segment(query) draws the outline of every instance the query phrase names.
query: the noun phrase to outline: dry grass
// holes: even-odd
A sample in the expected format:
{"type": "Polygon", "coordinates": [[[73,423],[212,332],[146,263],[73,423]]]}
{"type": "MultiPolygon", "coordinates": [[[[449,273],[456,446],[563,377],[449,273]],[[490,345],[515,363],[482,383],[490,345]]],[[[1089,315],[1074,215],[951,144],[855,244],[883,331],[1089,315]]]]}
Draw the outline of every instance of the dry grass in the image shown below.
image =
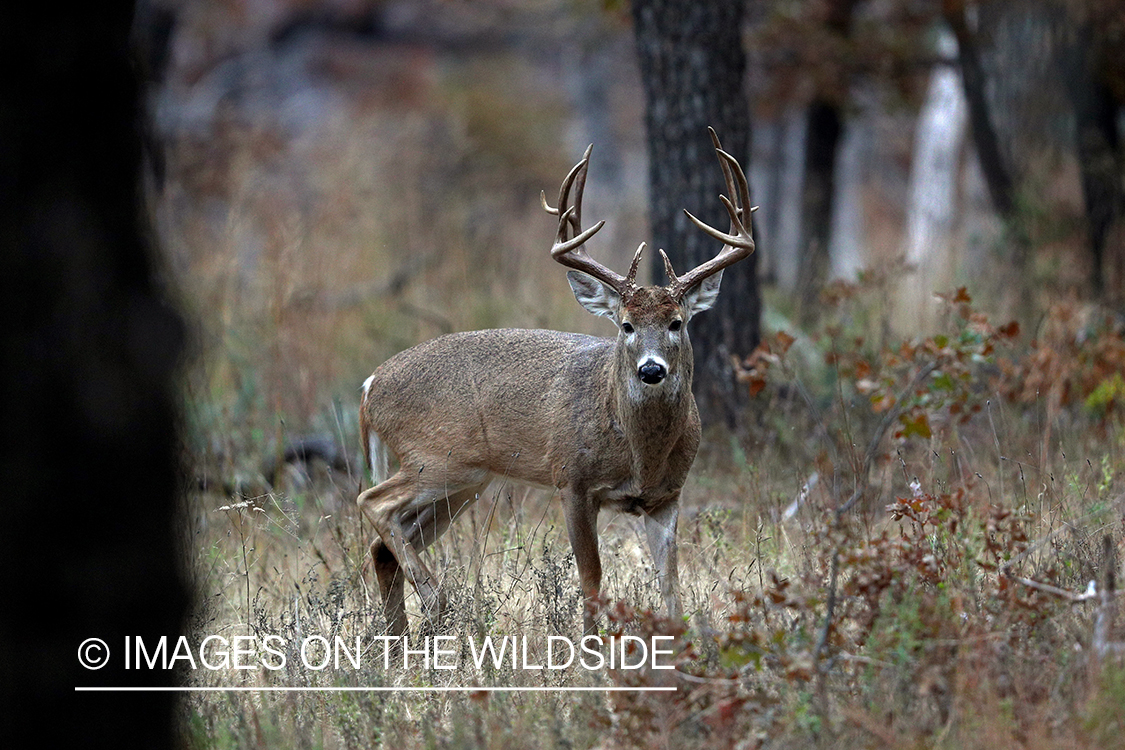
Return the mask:
{"type": "MultiPolygon", "coordinates": [[[[1057,338],[1086,341],[1067,367],[1019,342],[1012,328],[992,328],[962,295],[949,295],[948,331],[881,354],[832,346],[836,384],[832,390],[806,389],[822,375],[784,357],[776,339],[756,429],[733,443],[713,434],[687,487],[680,534],[684,624],[659,619],[655,583],[640,527],[629,517],[604,515],[601,530],[607,602],[606,632],[677,634],[678,670],[673,678],[652,671],[477,669],[467,648],[488,636],[526,637],[539,664],[548,635],[578,636],[580,614],[577,580],[557,503],[543,494],[497,483],[427,554],[451,602],[444,630],[460,648],[453,671],[386,665],[371,651],[360,667],[305,668],[291,645],[285,670],[195,671],[185,676],[190,685],[396,687],[400,691],[374,694],[257,693],[191,695],[183,709],[190,744],[436,747],[524,746],[531,735],[546,746],[667,746],[1111,747],[1119,742],[1122,630],[1111,626],[1098,637],[1097,618],[1110,610],[1093,599],[1073,602],[1051,590],[1080,595],[1092,580],[1103,590],[1125,536],[1124,430],[1090,375],[1125,344],[1117,331],[1084,322],[1079,336],[1071,314],[1051,317],[1057,338]],[[411,693],[401,689],[424,687],[660,686],[670,679],[676,693],[411,693]],[[1021,400],[1022,388],[1045,368],[1079,398],[1021,400]],[[903,418],[888,419],[869,380],[886,381],[903,418]],[[864,479],[865,444],[888,424],[893,425],[871,455],[874,470],[864,479]],[[836,512],[855,488],[867,486],[853,512],[836,512]],[[935,364],[934,378],[912,376],[921,362],[935,364]],[[992,365],[999,345],[1015,366],[992,365]],[[802,492],[813,470],[822,478],[802,492]]],[[[271,490],[247,499],[200,491],[189,498],[191,566],[201,598],[193,634],[279,636],[292,645],[314,635],[368,643],[384,629],[366,553],[371,537],[352,502],[361,479],[314,464],[309,476],[292,469],[271,490]]],[[[407,596],[415,638],[423,634],[417,598],[407,596]]],[[[867,314],[849,317],[864,327],[867,314]]]]}
{"type": "MultiPolygon", "coordinates": [[[[991,548],[1015,560],[1017,574],[1079,592],[1106,571],[1099,540],[1108,533],[1118,546],[1123,538],[1121,476],[1110,463],[1125,443],[1116,427],[1102,441],[1073,430],[1064,435],[1054,476],[1030,477],[1028,464],[1000,475],[988,441],[964,440],[969,474],[983,477],[960,484],[964,506],[959,528],[947,522],[919,529],[872,511],[856,518],[843,536],[831,530],[830,496],[815,490],[794,517],[783,521],[778,512],[797,492],[781,452],[763,449],[750,464],[694,474],[679,537],[687,629],[677,642],[686,652],[676,694],[447,693],[309,694],[204,694],[187,697],[183,711],[189,745],[253,745],[441,747],[519,747],[531,736],[544,746],[729,746],[745,741],[751,746],[1111,747],[1119,741],[1122,666],[1112,659],[1097,668],[1090,653],[1096,606],[1072,604],[1005,580],[980,564],[991,548]],[[824,663],[826,705],[816,686],[815,638],[823,619],[832,544],[845,550],[832,659],[824,663]],[[856,581],[889,575],[874,600],[856,581]],[[933,550],[938,562],[919,563],[918,542],[933,550]],[[896,547],[898,528],[919,541],[896,547]],[[998,519],[997,505],[1016,512],[998,519]]],[[[194,493],[189,500],[191,564],[200,598],[192,635],[280,635],[291,645],[310,635],[372,638],[384,627],[366,551],[371,535],[351,501],[354,479],[314,471],[316,478],[236,504],[219,493],[194,493]]],[[[489,635],[527,637],[540,664],[547,635],[577,636],[581,620],[577,581],[557,501],[502,485],[494,488],[426,553],[451,600],[444,632],[460,644],[489,635]]],[[[362,668],[310,670],[290,651],[286,670],[192,671],[187,684],[318,686],[532,686],[650,684],[661,676],[570,670],[558,673],[511,668],[476,670],[466,652],[455,671],[385,668],[378,658],[365,658],[362,668]]],[[[606,627],[637,633],[667,627],[646,613],[659,599],[640,528],[628,517],[605,515],[600,524],[607,596],[616,608],[606,627]]],[[[953,474],[950,459],[933,458],[932,446],[898,444],[899,473],[939,478],[953,474]]],[[[1022,423],[997,430],[1002,452],[1015,447],[1022,423]]],[[[423,619],[408,587],[408,605],[415,636],[423,619]]]]}

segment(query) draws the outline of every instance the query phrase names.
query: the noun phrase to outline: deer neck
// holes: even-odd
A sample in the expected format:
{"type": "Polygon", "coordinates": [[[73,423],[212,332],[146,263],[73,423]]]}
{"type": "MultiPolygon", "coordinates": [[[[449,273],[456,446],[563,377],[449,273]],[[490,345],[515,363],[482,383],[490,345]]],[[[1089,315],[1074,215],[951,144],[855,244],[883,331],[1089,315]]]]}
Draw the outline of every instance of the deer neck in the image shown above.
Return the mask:
{"type": "Polygon", "coordinates": [[[637,377],[632,363],[615,362],[611,382],[611,407],[617,424],[623,433],[631,451],[634,476],[641,492],[660,486],[667,471],[669,454],[679,441],[689,417],[692,373],[688,351],[688,366],[675,371],[660,387],[646,386],[637,377]]]}

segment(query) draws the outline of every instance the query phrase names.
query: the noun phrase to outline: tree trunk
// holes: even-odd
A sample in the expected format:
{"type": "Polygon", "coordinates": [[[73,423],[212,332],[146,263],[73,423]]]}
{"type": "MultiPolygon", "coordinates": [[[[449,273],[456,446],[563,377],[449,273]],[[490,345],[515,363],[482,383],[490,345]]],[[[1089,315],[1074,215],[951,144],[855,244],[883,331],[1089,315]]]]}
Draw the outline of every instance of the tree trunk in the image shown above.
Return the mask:
{"type": "MultiPolygon", "coordinates": [[[[1002,223],[1008,248],[1008,262],[1000,267],[1000,286],[1012,294],[1010,302],[1018,316],[1025,317],[1032,314],[1035,298],[1035,286],[1028,282],[1032,248],[1028,224],[1017,212],[1017,170],[1010,146],[1016,136],[1014,132],[1002,132],[997,125],[998,117],[994,115],[987,89],[990,82],[982,62],[980,39],[987,39],[986,33],[974,31],[970,26],[966,11],[967,0],[943,0],[943,15],[958,44],[958,59],[973,145],[991,202],[1002,223]]],[[[1005,77],[1011,70],[996,70],[993,75],[998,79],[1005,77]]],[[[978,16],[995,21],[989,14],[981,12],[978,16]]],[[[995,10],[1004,6],[997,4],[995,10]]]]}
{"type": "Polygon", "coordinates": [[[839,278],[853,282],[866,264],[863,193],[871,154],[871,131],[874,125],[870,113],[860,105],[851,113],[845,116],[840,143],[837,148],[835,186],[829,248],[829,260],[830,278],[839,278]]]}
{"type": "Polygon", "coordinates": [[[829,249],[835,190],[835,161],[842,128],[839,105],[830,99],[817,98],[809,106],[807,116],[807,134],[803,185],[801,242],[799,247],[802,258],[799,278],[800,300],[800,317],[803,325],[808,326],[815,322],[819,309],[819,296],[827,280],[829,269],[829,249]]]}
{"type": "MultiPolygon", "coordinates": [[[[907,205],[905,260],[915,271],[901,286],[903,315],[897,317],[904,325],[902,333],[913,334],[928,328],[934,321],[933,292],[943,291],[952,280],[952,238],[956,215],[957,186],[960,173],[960,157],[966,129],[967,105],[956,70],[939,65],[931,72],[928,90],[917,120],[907,205]]],[[[944,55],[956,54],[956,43],[947,30],[939,40],[939,51],[944,55]]]]}
{"type": "MultiPolygon", "coordinates": [[[[684,207],[708,224],[725,229],[730,221],[717,196],[724,191],[722,174],[705,129],[714,126],[725,149],[747,167],[749,152],[749,114],[743,87],[745,56],[740,43],[744,3],[740,0],[635,0],[632,5],[637,49],[646,101],[652,235],[655,248],[664,248],[679,274],[713,257],[719,250],[716,241],[692,226],[683,212],[684,207]]],[[[760,303],[756,271],[756,255],[725,270],[717,305],[691,322],[695,361],[694,390],[704,424],[721,422],[733,427],[745,397],[732,376],[731,357],[749,354],[759,342],[760,303]]],[[[662,278],[663,268],[655,251],[650,257],[656,278],[662,278]]]]}
{"type": "Polygon", "coordinates": [[[975,37],[969,27],[965,16],[965,0],[946,0],[943,6],[943,14],[957,42],[962,82],[968,109],[971,130],[980,166],[985,179],[994,208],[1006,223],[1011,223],[1014,218],[1015,203],[1013,181],[1001,149],[999,137],[991,119],[985,89],[986,81],[980,59],[975,37]]]}
{"type": "Polygon", "coordinates": [[[67,747],[92,738],[111,738],[119,747],[172,747],[174,693],[70,695],[76,686],[168,686],[175,677],[170,670],[126,669],[125,636],[143,637],[151,650],[160,636],[178,637],[188,596],[175,562],[179,559],[174,521],[178,480],[177,392],[175,375],[183,337],[182,321],[163,300],[140,218],[140,89],[128,57],[132,3],[97,3],[60,13],[46,6],[23,6],[19,23],[9,16],[3,27],[3,48],[19,64],[4,77],[0,126],[0,283],[9,321],[0,332],[0,408],[3,414],[1,482],[6,498],[0,557],[5,572],[3,601],[10,612],[1,630],[0,737],[13,737],[36,714],[49,717],[32,728],[38,744],[67,747]],[[104,639],[109,661],[95,672],[79,665],[80,655],[96,658],[105,652],[78,649],[89,638],[104,639]]]}
{"type": "Polygon", "coordinates": [[[1099,70],[1095,34],[1085,22],[1074,31],[1074,38],[1061,52],[1062,72],[1075,117],[1076,152],[1079,165],[1088,227],[1088,244],[1091,256],[1091,285],[1098,298],[1107,295],[1112,303],[1121,304],[1125,297],[1125,281],[1118,272],[1110,275],[1111,288],[1107,289],[1106,258],[1109,249],[1111,269],[1122,268],[1123,240],[1120,226],[1125,208],[1125,197],[1122,186],[1122,156],[1117,124],[1118,106],[1099,70]]]}
{"type": "MultiPolygon", "coordinates": [[[[842,64],[834,64],[827,79],[832,83],[822,83],[808,107],[802,202],[802,216],[799,249],[801,259],[799,281],[801,323],[806,326],[814,325],[819,313],[819,296],[830,274],[830,248],[832,241],[832,225],[836,192],[836,161],[843,128],[842,105],[848,94],[849,80],[842,64]]],[[[843,40],[849,36],[856,0],[829,0],[825,6],[827,13],[823,20],[824,29],[830,34],[843,40]]]]}

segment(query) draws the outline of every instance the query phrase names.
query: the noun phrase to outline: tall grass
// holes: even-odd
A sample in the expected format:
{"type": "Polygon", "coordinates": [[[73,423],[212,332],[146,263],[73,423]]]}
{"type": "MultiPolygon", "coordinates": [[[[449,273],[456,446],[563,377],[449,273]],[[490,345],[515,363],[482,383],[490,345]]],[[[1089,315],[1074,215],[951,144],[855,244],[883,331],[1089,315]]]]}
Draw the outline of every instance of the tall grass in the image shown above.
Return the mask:
{"type": "MultiPolygon", "coordinates": [[[[899,346],[866,350],[855,335],[847,348],[821,337],[833,374],[814,373],[787,357],[793,346],[783,336],[771,341],[771,355],[747,366],[767,382],[758,395],[759,425],[728,450],[705,452],[688,485],[680,534],[684,623],[661,621],[656,587],[641,528],[629,517],[604,515],[600,525],[607,604],[605,632],[677,634],[676,693],[542,694],[507,693],[253,694],[191,696],[182,709],[189,743],[202,746],[282,743],[318,746],[516,747],[533,735],[544,746],[664,746],[1119,747],[1122,629],[1110,627],[1108,648],[1099,653],[1095,631],[1101,600],[1081,597],[1091,580],[1103,591],[1124,538],[1121,457],[1125,439],[1113,405],[1077,397],[1092,363],[1079,357],[1055,372],[1075,394],[1065,402],[1022,398],[1024,384],[1036,376],[1037,351],[1012,327],[991,325],[963,292],[947,296],[946,330],[899,346]],[[810,388],[820,377],[835,381],[828,389],[810,388]]],[[[375,636],[384,625],[366,552],[372,536],[351,502],[359,477],[326,472],[236,504],[214,492],[196,493],[189,501],[200,606],[196,632],[297,636],[375,636]]],[[[548,634],[577,636],[581,613],[576,574],[558,504],[546,495],[499,482],[427,553],[451,600],[445,631],[461,643],[491,635],[526,636],[540,651],[548,634]]],[[[192,673],[187,680],[219,685],[452,686],[662,685],[657,672],[540,672],[506,668],[477,671],[463,652],[457,671],[385,668],[377,659],[360,669],[310,671],[292,657],[285,672],[192,673]]],[[[1091,318],[1079,327],[1068,316],[1071,337],[1100,352],[1113,351],[1121,333],[1091,318]]],[[[408,589],[408,609],[418,637],[419,603],[408,589]]]]}

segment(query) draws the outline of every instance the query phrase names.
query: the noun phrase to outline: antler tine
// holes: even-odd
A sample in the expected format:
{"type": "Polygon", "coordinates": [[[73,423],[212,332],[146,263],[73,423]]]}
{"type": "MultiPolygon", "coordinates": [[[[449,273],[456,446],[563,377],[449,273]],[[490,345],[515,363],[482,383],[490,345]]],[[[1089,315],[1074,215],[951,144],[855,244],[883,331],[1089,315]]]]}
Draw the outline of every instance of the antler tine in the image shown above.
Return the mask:
{"type": "Polygon", "coordinates": [[[629,287],[636,287],[635,279],[643,251],[646,249],[646,242],[641,242],[634,254],[628,273],[625,278],[626,285],[629,287]]]}
{"type": "Polygon", "coordinates": [[[723,173],[727,194],[733,197],[736,193],[736,187],[730,166],[722,156],[724,152],[719,139],[713,127],[708,126],[708,131],[718,160],[723,173]]]}
{"type": "Polygon", "coordinates": [[[541,190],[541,205],[544,210],[548,213],[552,215],[559,215],[559,209],[551,207],[548,203],[545,195],[545,191],[541,190]]]}
{"type": "Polygon", "coordinates": [[[727,189],[733,199],[720,195],[720,199],[730,218],[730,233],[724,233],[704,223],[685,209],[685,214],[698,228],[724,243],[722,250],[713,258],[679,277],[675,276],[668,258],[664,256],[666,271],[669,277],[669,290],[677,300],[689,289],[702,280],[747,257],[754,252],[755,246],[751,231],[744,223],[757,207],[749,207],[749,188],[744,172],[736,159],[722,149],[714,129],[708,129],[724,175],[727,189]]]}
{"type": "Polygon", "coordinates": [[[575,205],[569,224],[575,235],[580,234],[581,218],[581,204],[588,167],[589,159],[594,145],[590,144],[584,153],[583,159],[571,169],[565,178],[560,188],[557,208],[552,208],[547,202],[544,191],[541,191],[541,205],[549,214],[558,215],[567,212],[570,191],[573,186],[575,193],[575,205]]]}
{"type": "Polygon", "coordinates": [[[674,282],[678,278],[675,273],[671,262],[664,250],[660,248],[659,253],[663,260],[665,271],[670,283],[674,282]]]}
{"type": "MultiPolygon", "coordinates": [[[[726,208],[731,218],[732,228],[732,233],[724,233],[704,223],[685,209],[685,213],[694,224],[703,231],[728,245],[735,247],[744,247],[748,246],[753,249],[754,243],[749,231],[745,227],[740,216],[743,212],[741,208],[737,208],[726,196],[719,196],[720,200],[726,208]]],[[[750,208],[751,212],[757,211],[759,207],[755,206],[750,208]]]]}
{"type": "MultiPolygon", "coordinates": [[[[568,257],[589,259],[592,264],[598,265],[592,260],[581,246],[591,237],[604,226],[606,220],[601,220],[595,225],[570,239],[566,239],[568,224],[572,223],[574,207],[570,207],[560,218],[558,234],[552,250],[552,256],[558,261],[566,265],[573,265],[566,262],[568,257]]],[[[574,265],[579,270],[583,270],[591,275],[598,275],[574,265]]],[[[624,280],[623,277],[613,274],[614,278],[624,280]]],[[[613,273],[606,268],[607,273],[613,273]]]]}
{"type": "Polygon", "coordinates": [[[582,201],[588,170],[590,157],[593,149],[593,144],[589,144],[580,163],[580,168],[575,178],[575,197],[574,210],[572,222],[575,233],[579,232],[581,225],[582,201]]]}
{"type": "Polygon", "coordinates": [[[589,155],[589,148],[584,158],[570,170],[564,179],[560,187],[558,202],[558,206],[554,208],[548,205],[545,195],[545,191],[541,191],[541,205],[549,214],[558,215],[566,211],[569,200],[569,192],[579,172],[588,161],[589,155]]]}
{"type": "Polygon", "coordinates": [[[607,284],[623,296],[628,294],[635,285],[633,279],[639,258],[635,258],[629,277],[623,277],[592,259],[582,245],[605,225],[603,220],[583,232],[580,221],[581,205],[592,145],[587,148],[582,160],[566,175],[560,188],[558,206],[554,209],[547,204],[545,193],[541,192],[541,202],[544,209],[550,214],[559,216],[557,236],[551,252],[554,259],[561,264],[587,274],[607,284]],[[572,186],[574,190],[574,206],[568,206],[572,186]]]}

